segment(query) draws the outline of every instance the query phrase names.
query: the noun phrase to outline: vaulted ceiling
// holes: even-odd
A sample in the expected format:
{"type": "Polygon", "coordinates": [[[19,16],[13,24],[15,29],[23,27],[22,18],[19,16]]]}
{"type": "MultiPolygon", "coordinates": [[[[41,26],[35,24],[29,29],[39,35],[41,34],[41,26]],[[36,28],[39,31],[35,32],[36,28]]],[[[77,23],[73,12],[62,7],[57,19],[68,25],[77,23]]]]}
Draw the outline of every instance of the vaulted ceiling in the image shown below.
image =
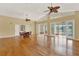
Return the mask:
{"type": "MultiPolygon", "coordinates": [[[[13,17],[19,18],[23,19],[28,18],[35,20],[37,20],[47,14],[48,13],[44,13],[45,10],[48,10],[47,7],[50,6],[50,3],[0,3],[0,15],[8,16],[13,17]]],[[[61,8],[60,7],[59,12],[64,12],[75,11],[79,11],[79,4],[77,3],[53,3],[53,6],[60,6],[61,8]]]]}

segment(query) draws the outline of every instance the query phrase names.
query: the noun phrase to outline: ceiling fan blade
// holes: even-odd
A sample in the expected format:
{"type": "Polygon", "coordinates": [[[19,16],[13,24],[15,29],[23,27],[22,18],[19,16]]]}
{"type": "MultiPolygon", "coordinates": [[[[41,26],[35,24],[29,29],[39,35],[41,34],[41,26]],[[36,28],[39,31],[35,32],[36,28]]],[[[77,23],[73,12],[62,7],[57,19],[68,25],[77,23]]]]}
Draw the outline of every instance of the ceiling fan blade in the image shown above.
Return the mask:
{"type": "Polygon", "coordinates": [[[61,6],[57,6],[53,8],[58,9],[61,8],[59,7],[61,6]]]}
{"type": "Polygon", "coordinates": [[[56,11],[55,9],[54,13],[58,13],[57,9],[56,11]]]}

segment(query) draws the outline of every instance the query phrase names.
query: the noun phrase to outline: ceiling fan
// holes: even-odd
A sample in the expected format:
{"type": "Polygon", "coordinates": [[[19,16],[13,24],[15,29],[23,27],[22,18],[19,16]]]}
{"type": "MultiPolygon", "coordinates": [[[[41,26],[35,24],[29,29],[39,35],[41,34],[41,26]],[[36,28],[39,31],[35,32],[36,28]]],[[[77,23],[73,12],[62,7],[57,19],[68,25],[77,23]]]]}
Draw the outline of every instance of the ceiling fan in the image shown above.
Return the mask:
{"type": "Polygon", "coordinates": [[[48,6],[48,10],[44,11],[45,12],[49,12],[48,15],[50,15],[52,13],[57,13],[59,8],[61,7],[59,6],[54,6],[54,8],[51,2],[51,6],[48,6]]]}

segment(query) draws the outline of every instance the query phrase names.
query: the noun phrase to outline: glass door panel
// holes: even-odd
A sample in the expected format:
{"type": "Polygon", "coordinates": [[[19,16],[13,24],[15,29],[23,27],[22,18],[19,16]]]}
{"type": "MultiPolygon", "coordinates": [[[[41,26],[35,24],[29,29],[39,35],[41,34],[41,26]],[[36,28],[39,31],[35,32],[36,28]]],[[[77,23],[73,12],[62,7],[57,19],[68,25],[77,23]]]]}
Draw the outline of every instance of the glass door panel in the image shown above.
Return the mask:
{"type": "MultiPolygon", "coordinates": [[[[73,54],[71,53],[72,51],[72,43],[73,45],[72,40],[69,39],[74,39],[74,21],[67,21],[60,24],[58,24],[54,23],[56,24],[51,24],[51,34],[54,34],[55,36],[55,50],[59,52],[57,53],[63,53],[61,54],[66,55],[68,49],[68,54],[73,54]],[[67,38],[68,38],[68,39],[67,40],[67,38]],[[67,45],[67,46],[66,47],[66,45],[67,45]]],[[[52,45],[53,47],[53,43],[52,41],[52,45]]],[[[53,42],[53,39],[52,40],[53,42]]]]}

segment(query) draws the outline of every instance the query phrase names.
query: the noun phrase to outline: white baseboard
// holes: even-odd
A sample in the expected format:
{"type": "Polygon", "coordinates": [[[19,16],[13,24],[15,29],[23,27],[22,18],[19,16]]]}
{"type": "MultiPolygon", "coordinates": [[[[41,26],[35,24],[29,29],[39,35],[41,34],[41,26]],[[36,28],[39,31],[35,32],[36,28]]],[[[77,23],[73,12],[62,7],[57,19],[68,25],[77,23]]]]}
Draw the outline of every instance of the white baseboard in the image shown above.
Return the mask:
{"type": "Polygon", "coordinates": [[[5,38],[16,37],[16,35],[10,35],[6,36],[0,36],[0,38],[5,38]]]}

